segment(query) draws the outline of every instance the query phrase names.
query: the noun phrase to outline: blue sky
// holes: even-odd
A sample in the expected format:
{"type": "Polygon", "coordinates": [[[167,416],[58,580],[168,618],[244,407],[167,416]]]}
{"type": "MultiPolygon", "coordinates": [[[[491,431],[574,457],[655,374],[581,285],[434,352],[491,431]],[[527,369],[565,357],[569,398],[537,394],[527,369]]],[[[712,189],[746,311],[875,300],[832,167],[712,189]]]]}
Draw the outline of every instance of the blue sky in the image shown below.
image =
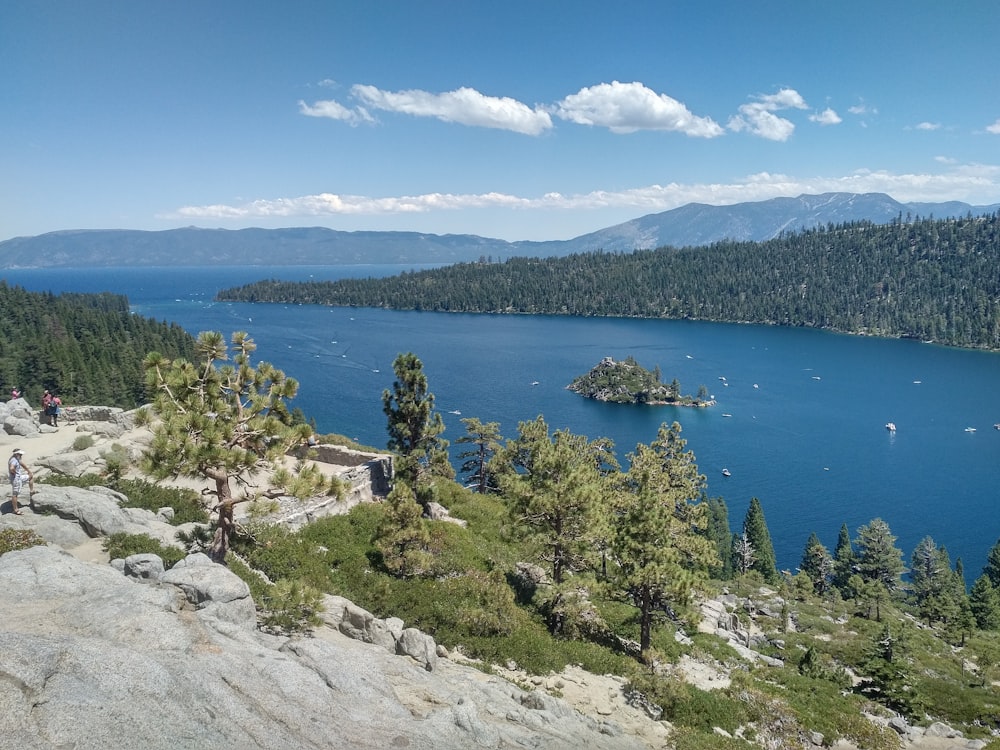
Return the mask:
{"type": "Polygon", "coordinates": [[[1000,203],[1000,5],[993,0],[840,0],[836,2],[688,0],[622,3],[544,0],[387,2],[179,0],[8,0],[0,8],[0,239],[64,229],[325,226],[337,229],[469,233],[511,240],[564,239],[692,202],[724,204],[827,191],[884,192],[901,201],[961,200],[977,205],[1000,203]]]}

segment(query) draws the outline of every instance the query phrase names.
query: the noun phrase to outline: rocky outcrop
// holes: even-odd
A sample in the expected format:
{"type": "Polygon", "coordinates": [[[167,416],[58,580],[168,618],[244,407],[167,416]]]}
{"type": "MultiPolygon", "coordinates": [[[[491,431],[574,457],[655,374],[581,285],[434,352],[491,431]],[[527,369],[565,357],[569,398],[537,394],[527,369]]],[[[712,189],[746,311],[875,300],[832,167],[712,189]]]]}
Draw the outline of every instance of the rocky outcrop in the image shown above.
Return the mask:
{"type": "MultiPolygon", "coordinates": [[[[241,582],[225,568],[191,558],[162,575],[127,577],[110,566],[83,562],[52,547],[37,547],[0,556],[0,641],[0,684],[0,746],[27,749],[88,748],[298,748],[413,749],[537,747],[574,749],[584,745],[609,749],[645,747],[609,718],[586,717],[559,700],[441,658],[428,670],[428,638],[415,629],[401,628],[397,648],[348,638],[340,628],[323,627],[312,637],[279,637],[256,630],[239,614],[241,582]],[[416,660],[393,655],[399,648],[417,651],[416,660]]],[[[133,560],[128,569],[149,569],[133,560]]]]}

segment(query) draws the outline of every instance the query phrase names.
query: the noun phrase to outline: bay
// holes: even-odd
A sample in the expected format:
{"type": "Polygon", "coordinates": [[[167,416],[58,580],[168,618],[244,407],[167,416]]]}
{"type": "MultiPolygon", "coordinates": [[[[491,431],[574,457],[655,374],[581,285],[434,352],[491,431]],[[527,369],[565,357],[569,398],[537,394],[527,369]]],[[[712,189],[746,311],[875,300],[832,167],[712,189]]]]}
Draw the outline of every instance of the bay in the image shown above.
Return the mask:
{"type": "Polygon", "coordinates": [[[500,422],[503,435],[515,437],[518,422],[543,415],[551,428],[614,440],[621,459],[638,444],[653,441],[660,423],[678,421],[713,496],[725,498],[734,531],[738,530],[751,497],[761,500],[780,567],[795,570],[811,531],[832,550],[844,522],[854,537],[858,527],[879,516],[888,522],[907,561],[915,545],[928,534],[963,561],[969,583],[979,575],[988,552],[1000,535],[997,490],[1000,473],[1000,434],[999,356],[991,353],[952,349],[908,341],[848,336],[806,329],[677,321],[454,314],[213,302],[217,289],[265,278],[298,280],[393,274],[411,266],[329,266],[321,267],[158,268],[7,270],[6,281],[32,290],[124,293],[136,313],[178,323],[194,334],[203,330],[248,331],[259,345],[258,358],[271,361],[301,382],[297,405],[325,432],[339,432],[381,449],[387,443],[380,394],[393,383],[392,361],[399,352],[413,351],[421,359],[452,442],[463,433],[462,416],[500,422]],[[634,357],[645,367],[661,366],[665,381],[676,377],[687,394],[704,384],[719,402],[714,408],[633,407],[592,402],[565,390],[565,385],[605,357],[634,357]]]}

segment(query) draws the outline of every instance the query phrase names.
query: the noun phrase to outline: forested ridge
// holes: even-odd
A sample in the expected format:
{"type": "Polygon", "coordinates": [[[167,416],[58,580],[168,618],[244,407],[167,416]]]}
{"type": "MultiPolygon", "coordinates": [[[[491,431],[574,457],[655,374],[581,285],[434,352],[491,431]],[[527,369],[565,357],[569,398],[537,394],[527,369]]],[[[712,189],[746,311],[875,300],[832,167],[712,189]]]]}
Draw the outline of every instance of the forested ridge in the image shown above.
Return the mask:
{"type": "Polygon", "coordinates": [[[147,401],[142,360],[149,351],[157,351],[170,358],[194,359],[193,338],[181,326],[130,314],[128,298],[110,293],[90,294],[68,293],[59,294],[31,292],[0,280],[0,385],[6,394],[14,387],[19,388],[31,404],[39,405],[44,388],[58,393],[66,404],[99,404],[133,408],[147,401]]]}
{"type": "Polygon", "coordinates": [[[515,258],[499,263],[469,263],[375,279],[345,279],[329,282],[264,281],[220,292],[219,299],[258,302],[301,303],[435,311],[665,318],[803,326],[889,337],[911,337],[955,346],[1000,349],[1000,214],[956,219],[901,219],[884,226],[861,221],[803,231],[764,242],[721,242],[700,248],[663,248],[625,253],[594,252],[547,259],[515,258]]]}

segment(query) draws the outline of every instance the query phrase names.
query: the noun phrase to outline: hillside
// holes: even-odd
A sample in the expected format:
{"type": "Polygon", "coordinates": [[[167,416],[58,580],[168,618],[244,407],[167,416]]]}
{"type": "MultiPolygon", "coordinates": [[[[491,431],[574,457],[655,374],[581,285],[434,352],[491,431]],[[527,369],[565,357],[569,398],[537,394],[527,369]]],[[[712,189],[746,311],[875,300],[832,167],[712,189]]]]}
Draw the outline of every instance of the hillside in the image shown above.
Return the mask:
{"type": "MultiPolygon", "coordinates": [[[[516,747],[726,750],[838,748],[842,750],[959,750],[984,748],[999,720],[991,676],[995,672],[996,633],[979,630],[959,643],[947,624],[924,625],[901,600],[883,604],[879,623],[863,593],[846,600],[831,590],[817,595],[806,571],[769,588],[752,575],[731,579],[723,592],[700,597],[698,606],[659,620],[657,671],[621,669],[628,660],[594,659],[603,648],[567,637],[549,639],[522,621],[481,639],[441,629],[436,650],[419,650],[431,610],[453,625],[490,629],[490,610],[508,602],[464,601],[462,589],[478,576],[469,571],[440,580],[388,581],[369,556],[371,520],[384,512],[384,504],[362,504],[346,515],[315,522],[295,533],[256,526],[262,543],[252,557],[271,578],[312,575],[330,564],[342,586],[357,574],[353,603],[337,595],[324,595],[322,621],[311,632],[273,633],[263,626],[268,601],[229,570],[206,563],[204,556],[138,554],[109,565],[99,546],[112,532],[147,533],[170,546],[174,529],[161,514],[139,510],[122,492],[43,483],[23,516],[0,515],[0,630],[8,647],[0,656],[0,675],[7,683],[0,732],[15,747],[149,747],[417,748],[516,747]],[[916,684],[923,716],[907,718],[878,704],[899,693],[862,695],[860,687],[872,666],[871,646],[891,625],[896,657],[878,677],[894,692],[916,684]],[[492,667],[462,655],[470,649],[492,652],[492,667]],[[50,546],[7,552],[13,540],[39,541],[50,546]]],[[[73,449],[78,437],[92,435],[102,450],[118,442],[129,454],[149,441],[142,428],[107,435],[85,420],[59,432],[42,432],[32,441],[0,434],[0,445],[27,444],[39,474],[91,463],[98,451],[73,449]]],[[[452,537],[444,560],[479,549],[496,565],[509,558],[488,533],[494,500],[469,494],[468,500],[447,500],[476,530],[427,520],[439,542],[452,537]]],[[[615,629],[633,632],[634,622],[618,613],[615,629]]],[[[109,410],[90,406],[91,418],[109,410]]],[[[596,600],[607,615],[610,602],[596,600]]]]}
{"type": "Polygon", "coordinates": [[[511,242],[472,235],[439,235],[413,232],[339,231],[319,227],[303,228],[222,230],[191,227],[161,231],[107,230],[66,230],[30,237],[17,237],[0,242],[0,268],[111,266],[327,265],[473,262],[483,258],[498,260],[517,256],[532,257],[560,256],[597,250],[620,252],[661,247],[700,246],[724,240],[759,241],[771,239],[787,232],[860,220],[881,224],[914,216],[945,218],[996,212],[1000,205],[974,206],[960,202],[938,203],[900,203],[883,194],[828,193],[720,206],[691,204],[562,241],[511,242]]]}
{"type": "Polygon", "coordinates": [[[194,353],[194,339],[177,324],[159,321],[131,314],[127,297],[110,294],[60,294],[31,292],[0,282],[0,314],[4,322],[0,337],[0,385],[6,394],[15,386],[35,403],[39,403],[45,388],[59,395],[66,404],[101,402],[130,409],[146,401],[146,393],[142,360],[149,351],[158,351],[170,358],[180,357],[191,359],[194,353]]]}
{"type": "Polygon", "coordinates": [[[434,311],[660,318],[806,326],[867,335],[916,338],[955,346],[1000,349],[1000,214],[977,218],[899,222],[883,225],[860,222],[813,229],[763,242],[721,242],[702,248],[645,250],[628,253],[595,252],[548,259],[515,258],[505,262],[465,264],[377,279],[353,279],[306,283],[266,281],[220,292],[219,299],[258,302],[302,303],[434,311]]]}

